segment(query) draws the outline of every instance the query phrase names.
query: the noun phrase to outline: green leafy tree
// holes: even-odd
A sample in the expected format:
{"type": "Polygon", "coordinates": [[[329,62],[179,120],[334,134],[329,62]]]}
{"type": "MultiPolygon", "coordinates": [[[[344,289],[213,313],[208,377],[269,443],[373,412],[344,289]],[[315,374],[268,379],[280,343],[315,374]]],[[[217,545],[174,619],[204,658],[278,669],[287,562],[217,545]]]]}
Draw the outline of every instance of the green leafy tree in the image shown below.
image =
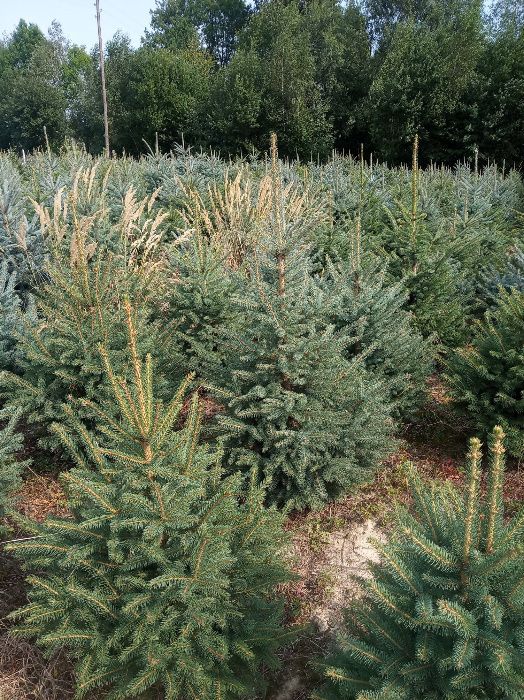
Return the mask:
{"type": "Polygon", "coordinates": [[[415,507],[414,515],[402,506],[398,508],[395,527],[388,544],[376,544],[382,562],[371,566],[372,578],[363,582],[364,596],[350,609],[348,618],[349,632],[341,638],[340,649],[325,665],[326,687],[316,696],[328,700],[397,700],[438,699],[461,700],[477,698],[518,700],[524,685],[524,651],[522,638],[524,626],[524,512],[520,511],[509,522],[505,519],[502,498],[504,467],[503,430],[498,426],[494,431],[491,446],[491,463],[486,496],[480,497],[481,447],[479,439],[473,439],[468,457],[467,486],[463,496],[449,484],[424,484],[413,469],[407,471],[415,507]]]}
{"type": "Polygon", "coordinates": [[[214,125],[209,126],[217,146],[238,152],[240,148],[264,150],[272,132],[278,133],[280,149],[286,155],[308,158],[313,154],[327,155],[332,145],[332,127],[329,121],[327,103],[318,84],[314,56],[310,47],[309,36],[298,6],[277,0],[266,5],[253,17],[240,38],[237,51],[227,68],[218,75],[212,100],[214,125]],[[234,135],[248,136],[240,142],[232,139],[234,135]]]}
{"type": "Polygon", "coordinates": [[[71,135],[85,145],[90,153],[100,153],[103,149],[104,144],[103,109],[101,97],[98,55],[96,51],[88,53],[81,47],[69,46],[63,63],[62,74],[63,85],[68,107],[68,130],[71,135]]]}
{"type": "Polygon", "coordinates": [[[34,54],[37,49],[45,46],[46,40],[44,35],[37,25],[32,23],[28,24],[25,20],[21,19],[17,26],[4,45],[4,49],[7,51],[11,65],[16,68],[25,68],[29,66],[34,54]]]}
{"type": "Polygon", "coordinates": [[[0,104],[0,148],[23,148],[28,150],[45,145],[44,132],[45,126],[50,142],[61,145],[66,133],[66,101],[61,82],[61,58],[59,48],[56,42],[46,39],[35,25],[28,25],[22,20],[13,33],[0,48],[2,70],[0,74],[0,90],[2,94],[2,100],[0,104]]]}
{"type": "Polygon", "coordinates": [[[202,128],[200,124],[203,104],[207,99],[212,61],[199,49],[188,49],[176,52],[160,48],[154,49],[142,48],[135,51],[129,50],[117,55],[111,54],[108,63],[111,103],[117,107],[112,119],[113,147],[135,153],[141,152],[145,146],[144,142],[155,144],[157,133],[159,146],[167,151],[186,137],[192,144],[202,139],[202,128]]]}
{"type": "Polygon", "coordinates": [[[326,104],[329,123],[333,126],[334,144],[336,148],[358,152],[361,143],[369,144],[369,131],[365,116],[365,104],[375,69],[375,63],[371,51],[371,42],[362,8],[351,1],[344,6],[336,0],[321,0],[304,4],[302,22],[308,37],[314,59],[317,81],[326,104]]]}
{"type": "Polygon", "coordinates": [[[98,417],[98,440],[76,419],[74,403],[67,411],[78,435],[74,438],[63,427],[54,428],[70,449],[78,467],[63,475],[71,512],[69,519],[49,518],[44,524],[25,523],[36,536],[12,547],[34,573],[30,578],[30,604],[14,615],[22,621],[18,634],[36,636],[41,644],[52,650],[65,645],[77,660],[77,698],[99,687],[107,688],[107,698],[133,698],[150,690],[161,690],[166,700],[233,698],[251,695],[264,685],[260,665],[275,666],[275,653],[287,635],[281,627],[282,603],[273,597],[273,587],[289,578],[282,560],[274,554],[282,551],[285,542],[280,515],[263,507],[264,492],[252,480],[245,490],[239,474],[222,478],[220,454],[199,443],[200,411],[195,397],[183,428],[174,430],[183,406],[186,381],[167,405],[156,400],[153,385],[154,372],[150,356],[143,360],[137,349],[135,327],[129,323],[129,359],[132,378],[129,382],[115,374],[109,353],[100,348],[112,394],[112,407],[88,403],[98,417]],[[82,445],[73,447],[78,436],[82,445]]]}
{"type": "MultiPolygon", "coordinates": [[[[409,146],[417,133],[423,141],[425,157],[438,161],[450,159],[450,143],[449,117],[462,109],[466,94],[475,80],[478,61],[482,44],[480,3],[472,3],[466,12],[452,18],[442,17],[435,25],[418,22],[411,17],[395,26],[384,50],[383,59],[369,92],[369,117],[372,142],[383,158],[390,161],[408,160],[409,146]]],[[[455,160],[458,147],[463,154],[468,134],[464,133],[459,136],[462,140],[451,159],[455,160]]],[[[469,142],[471,153],[474,145],[469,142]]]]}
{"type": "Polygon", "coordinates": [[[219,71],[212,82],[208,111],[212,116],[212,122],[206,122],[205,132],[211,135],[212,143],[226,153],[249,153],[258,148],[263,106],[263,93],[260,86],[261,76],[260,60],[254,51],[245,51],[240,49],[235,54],[228,66],[219,71]]]}
{"type": "Polygon", "coordinates": [[[145,44],[154,48],[163,48],[175,51],[186,49],[192,45],[198,44],[199,40],[197,28],[198,22],[193,8],[195,3],[184,0],[159,0],[156,6],[151,12],[151,29],[146,31],[144,40],[145,44]]]}
{"type": "Polygon", "coordinates": [[[139,142],[146,147],[140,140],[144,134],[127,134],[121,130],[126,128],[126,121],[128,117],[127,104],[128,97],[127,82],[130,76],[128,68],[133,58],[134,51],[128,36],[118,31],[106,45],[106,60],[105,64],[109,113],[111,140],[116,142],[116,149],[124,148],[125,140],[130,138],[135,142],[139,142]],[[124,138],[124,143],[120,143],[120,138],[124,138]]]}
{"type": "Polygon", "coordinates": [[[156,46],[162,46],[172,50],[188,47],[196,37],[200,38],[202,44],[219,65],[225,65],[230,59],[234,51],[239,33],[249,18],[249,9],[243,0],[159,0],[156,7],[151,13],[151,31],[146,32],[146,41],[156,46]]]}
{"type": "Polygon", "coordinates": [[[496,0],[491,6],[490,19],[492,28],[496,30],[500,30],[504,31],[508,29],[515,31],[521,31],[524,27],[524,8],[518,0],[496,0]]]}
{"type": "Polygon", "coordinates": [[[519,457],[524,456],[524,430],[523,425],[524,405],[524,293],[515,289],[508,292],[501,290],[497,306],[492,311],[488,311],[484,319],[476,327],[472,343],[453,354],[448,360],[448,377],[456,400],[467,412],[479,427],[486,431],[495,421],[501,424],[508,436],[507,443],[509,452],[519,457]]]}
{"type": "Polygon", "coordinates": [[[390,40],[389,33],[392,28],[408,19],[412,19],[433,29],[444,20],[453,20],[468,12],[472,6],[478,6],[475,0],[367,0],[365,6],[367,17],[376,43],[386,43],[390,40]]]}
{"type": "Polygon", "coordinates": [[[493,10],[492,20],[495,25],[492,29],[491,40],[486,44],[480,65],[481,80],[480,85],[479,111],[480,131],[479,146],[484,156],[497,159],[501,165],[503,161],[520,163],[522,157],[524,122],[519,106],[522,102],[524,94],[524,19],[520,3],[505,2],[496,4],[493,10]]]}

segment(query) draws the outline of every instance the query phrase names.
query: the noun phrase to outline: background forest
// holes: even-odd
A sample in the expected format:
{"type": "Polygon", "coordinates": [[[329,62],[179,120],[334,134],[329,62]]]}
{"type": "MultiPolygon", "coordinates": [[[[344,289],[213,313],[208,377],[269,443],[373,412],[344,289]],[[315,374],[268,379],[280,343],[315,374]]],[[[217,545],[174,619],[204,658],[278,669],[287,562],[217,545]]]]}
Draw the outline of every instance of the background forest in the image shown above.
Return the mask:
{"type": "MultiPolygon", "coordinates": [[[[241,0],[159,0],[139,48],[133,48],[126,35],[115,35],[106,45],[107,77],[112,150],[136,155],[147,150],[147,143],[164,151],[183,141],[193,146],[214,147],[224,155],[255,154],[266,149],[271,131],[278,133],[280,156],[325,159],[334,148],[357,153],[361,146],[392,165],[408,161],[413,137],[418,133],[422,141],[424,161],[455,163],[458,158],[474,158],[476,149],[482,162],[490,160],[520,164],[524,138],[524,126],[521,105],[524,99],[524,10],[520,0],[500,0],[485,7],[481,0],[369,0],[340,3],[334,0],[266,0],[248,4],[241,0]]],[[[52,147],[71,137],[84,143],[90,152],[100,152],[104,142],[97,52],[70,44],[57,24],[45,36],[37,26],[22,21],[12,34],[0,41],[0,148],[31,149],[44,145],[44,125],[52,147]]]]}

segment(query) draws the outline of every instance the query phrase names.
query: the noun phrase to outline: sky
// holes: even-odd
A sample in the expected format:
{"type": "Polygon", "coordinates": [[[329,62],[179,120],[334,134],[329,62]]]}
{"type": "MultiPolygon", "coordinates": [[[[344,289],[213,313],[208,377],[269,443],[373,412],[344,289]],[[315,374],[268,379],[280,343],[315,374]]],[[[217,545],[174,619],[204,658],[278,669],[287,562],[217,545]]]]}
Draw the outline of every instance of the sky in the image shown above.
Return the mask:
{"type": "MultiPolygon", "coordinates": [[[[65,37],[74,43],[85,46],[88,50],[97,43],[97,30],[95,16],[94,0],[0,0],[0,35],[11,33],[21,19],[35,23],[45,32],[55,19],[61,24],[65,37]]],[[[156,4],[155,0],[100,0],[102,12],[102,28],[105,41],[112,37],[119,29],[130,37],[133,45],[138,46],[145,28],[149,26],[150,11],[156,4]]],[[[485,0],[488,7],[493,0],[485,0]]]]}
{"type": "MultiPolygon", "coordinates": [[[[95,15],[94,0],[0,0],[0,34],[11,33],[21,19],[38,24],[41,29],[46,31],[55,19],[61,24],[65,37],[74,43],[91,48],[97,43],[97,29],[95,15]]],[[[101,17],[104,40],[109,39],[116,31],[120,30],[129,35],[134,46],[138,46],[145,28],[149,25],[150,11],[156,4],[155,0],[100,0],[102,13],[101,17]]]]}

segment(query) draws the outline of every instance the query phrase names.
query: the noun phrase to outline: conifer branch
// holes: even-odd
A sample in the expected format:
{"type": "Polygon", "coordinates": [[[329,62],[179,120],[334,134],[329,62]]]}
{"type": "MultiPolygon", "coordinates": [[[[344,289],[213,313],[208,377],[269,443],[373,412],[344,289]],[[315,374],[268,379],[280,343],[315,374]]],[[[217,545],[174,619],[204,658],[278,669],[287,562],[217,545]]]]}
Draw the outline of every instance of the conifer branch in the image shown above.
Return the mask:
{"type": "Polygon", "coordinates": [[[505,451],[503,441],[505,436],[501,426],[496,426],[493,432],[493,441],[490,447],[492,458],[490,469],[488,486],[487,503],[486,533],[485,550],[490,555],[493,551],[496,526],[502,515],[501,511],[504,468],[504,455],[505,451]]]}
{"type": "Polygon", "coordinates": [[[473,541],[473,530],[475,521],[478,511],[478,494],[480,478],[481,444],[477,438],[472,438],[470,442],[470,449],[468,455],[468,479],[465,522],[465,530],[463,550],[463,577],[469,576],[467,572],[469,567],[471,549],[473,541]]]}

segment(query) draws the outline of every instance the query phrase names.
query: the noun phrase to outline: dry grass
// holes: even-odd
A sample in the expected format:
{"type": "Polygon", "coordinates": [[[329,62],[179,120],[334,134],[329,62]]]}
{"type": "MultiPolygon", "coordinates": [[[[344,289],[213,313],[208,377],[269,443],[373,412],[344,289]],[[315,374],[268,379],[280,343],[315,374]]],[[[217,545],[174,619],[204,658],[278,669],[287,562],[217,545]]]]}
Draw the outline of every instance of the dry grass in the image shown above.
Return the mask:
{"type": "Polygon", "coordinates": [[[47,516],[67,517],[68,513],[65,495],[57,477],[53,475],[38,475],[33,472],[30,477],[25,480],[23,486],[16,495],[18,511],[27,517],[38,522],[44,521],[47,516]]]}
{"type": "Polygon", "coordinates": [[[209,240],[214,247],[221,252],[228,265],[234,269],[239,267],[248,251],[253,251],[260,245],[262,232],[269,225],[283,230],[276,233],[281,236],[286,229],[286,240],[290,240],[300,231],[302,240],[307,241],[309,232],[316,226],[329,220],[329,215],[325,200],[319,192],[292,182],[285,184],[279,171],[280,166],[277,160],[276,142],[272,144],[272,170],[259,180],[254,179],[247,169],[242,169],[233,177],[226,170],[223,183],[210,185],[205,196],[179,180],[178,184],[184,196],[184,204],[182,212],[186,233],[209,240]]]}
{"type": "Polygon", "coordinates": [[[54,655],[49,659],[45,659],[35,645],[25,640],[14,638],[6,632],[0,636],[0,700],[66,700],[74,697],[74,686],[72,670],[71,666],[62,652],[54,655]]]}

